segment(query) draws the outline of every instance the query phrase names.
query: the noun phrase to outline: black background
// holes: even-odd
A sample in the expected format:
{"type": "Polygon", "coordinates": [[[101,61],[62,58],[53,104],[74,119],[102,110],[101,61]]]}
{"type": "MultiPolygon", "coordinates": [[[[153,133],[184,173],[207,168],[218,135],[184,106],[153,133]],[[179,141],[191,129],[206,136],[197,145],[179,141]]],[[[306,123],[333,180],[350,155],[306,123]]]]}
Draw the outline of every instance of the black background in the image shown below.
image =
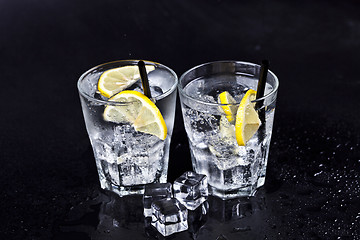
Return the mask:
{"type": "MultiPolygon", "coordinates": [[[[95,163],[83,120],[76,84],[80,75],[88,69],[101,63],[123,59],[144,59],[159,62],[172,68],[179,76],[188,69],[201,63],[218,60],[238,60],[258,63],[265,58],[270,59],[272,71],[278,76],[280,83],[266,184],[252,201],[261,202],[259,208],[250,203],[252,211],[236,219],[211,214],[208,221],[198,234],[198,239],[309,239],[360,239],[360,165],[359,134],[360,80],[359,76],[360,36],[360,5],[358,1],[287,1],[283,0],[237,1],[233,0],[171,1],[75,0],[71,1],[55,0],[0,0],[0,71],[1,75],[0,156],[0,236],[5,239],[153,239],[143,233],[142,222],[134,226],[126,224],[141,222],[137,217],[124,219],[121,227],[107,226],[99,217],[99,209],[108,201],[107,194],[100,192],[95,163]]],[[[180,106],[178,105],[170,155],[169,182],[191,167],[188,145],[182,122],[180,106]]],[[[173,235],[170,239],[191,239],[187,232],[173,235]]]]}

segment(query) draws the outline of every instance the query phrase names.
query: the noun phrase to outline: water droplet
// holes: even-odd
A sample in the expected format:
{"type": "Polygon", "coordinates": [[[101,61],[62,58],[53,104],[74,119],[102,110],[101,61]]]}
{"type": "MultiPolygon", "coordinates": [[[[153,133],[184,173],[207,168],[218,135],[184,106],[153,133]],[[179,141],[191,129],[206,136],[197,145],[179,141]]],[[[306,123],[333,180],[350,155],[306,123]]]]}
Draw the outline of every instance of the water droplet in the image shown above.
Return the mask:
{"type": "Polygon", "coordinates": [[[115,227],[119,227],[120,226],[118,221],[114,219],[113,220],[113,226],[115,227]]]}
{"type": "Polygon", "coordinates": [[[247,227],[234,227],[233,230],[235,232],[241,232],[250,231],[251,230],[250,226],[245,226],[247,227]]]}

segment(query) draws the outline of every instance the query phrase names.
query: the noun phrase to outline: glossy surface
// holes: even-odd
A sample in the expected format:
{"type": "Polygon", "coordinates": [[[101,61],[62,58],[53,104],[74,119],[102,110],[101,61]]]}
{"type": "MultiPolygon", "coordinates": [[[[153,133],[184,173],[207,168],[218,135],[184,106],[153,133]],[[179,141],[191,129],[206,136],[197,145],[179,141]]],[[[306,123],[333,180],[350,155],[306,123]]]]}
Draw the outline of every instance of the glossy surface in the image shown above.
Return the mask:
{"type": "MultiPolygon", "coordinates": [[[[189,225],[189,230],[169,237],[171,239],[194,239],[194,233],[201,239],[355,239],[360,237],[360,146],[359,99],[360,85],[358,73],[360,50],[360,4],[356,1],[258,1],[243,3],[236,1],[212,0],[204,2],[180,1],[22,1],[0,2],[0,65],[1,79],[0,158],[1,164],[0,239],[156,239],[152,227],[147,234],[142,216],[141,197],[135,201],[125,199],[115,200],[99,191],[99,183],[92,151],[86,132],[76,85],[78,77],[91,66],[117,59],[142,58],[160,62],[175,70],[178,75],[196,65],[213,60],[230,59],[259,62],[264,58],[270,59],[270,68],[281,79],[265,185],[254,198],[236,200],[230,203],[209,199],[208,216],[192,215],[192,221],[198,219],[199,223],[189,225]]],[[[178,104],[171,147],[168,179],[172,182],[186,170],[191,170],[189,149],[178,104]]]]}

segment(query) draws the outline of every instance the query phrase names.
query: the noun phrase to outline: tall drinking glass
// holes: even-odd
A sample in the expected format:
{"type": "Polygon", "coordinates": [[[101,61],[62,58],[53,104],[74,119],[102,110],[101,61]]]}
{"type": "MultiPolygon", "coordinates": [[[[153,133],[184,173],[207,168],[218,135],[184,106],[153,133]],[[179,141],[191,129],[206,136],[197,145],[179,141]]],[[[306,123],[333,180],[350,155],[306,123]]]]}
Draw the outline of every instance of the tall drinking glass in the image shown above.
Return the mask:
{"type": "MultiPolygon", "coordinates": [[[[145,184],[167,181],[167,177],[170,143],[173,129],[175,112],[177,77],[174,71],[159,63],[144,61],[146,65],[151,67],[148,76],[152,98],[150,100],[157,106],[152,108],[147,100],[142,101],[150,107],[144,114],[146,123],[146,118],[152,110],[156,113],[156,107],[158,108],[165,122],[167,134],[164,140],[153,134],[146,133],[142,130],[137,131],[132,122],[117,120],[118,116],[119,111],[125,114],[138,114],[142,111],[139,107],[140,102],[134,98],[130,98],[126,101],[116,101],[103,96],[99,90],[98,82],[104,72],[114,69],[119,69],[122,81],[129,79],[129,71],[120,69],[127,66],[134,66],[126,69],[136,72],[138,60],[123,60],[103,64],[90,69],[81,76],[77,84],[87,131],[92,145],[100,182],[102,188],[116,192],[121,196],[132,194],[142,194],[145,184]]],[[[138,80],[132,85],[125,90],[134,90],[142,93],[141,80],[138,80]]],[[[155,115],[155,119],[159,118],[159,114],[155,115]]],[[[137,73],[135,78],[140,78],[137,73]]]]}
{"type": "Polygon", "coordinates": [[[264,97],[256,100],[251,99],[246,107],[254,106],[255,114],[246,121],[252,122],[252,118],[258,119],[258,128],[244,146],[238,141],[243,131],[248,131],[247,127],[251,130],[251,124],[241,129],[242,124],[240,115],[246,112],[237,110],[247,101],[241,101],[250,88],[256,91],[260,72],[260,66],[255,64],[237,61],[218,61],[203,64],[190,69],[180,77],[178,86],[180,97],[185,128],[189,142],[193,167],[195,172],[207,175],[210,194],[225,199],[235,198],[241,196],[251,196],[255,194],[256,189],[264,185],[268,155],[272,131],[276,99],[278,87],[278,78],[270,71],[268,72],[264,97]],[[225,100],[220,98],[220,93],[227,92],[225,100]],[[262,107],[257,107],[256,102],[260,102],[262,107]],[[225,109],[229,109],[226,113],[225,109]]]}

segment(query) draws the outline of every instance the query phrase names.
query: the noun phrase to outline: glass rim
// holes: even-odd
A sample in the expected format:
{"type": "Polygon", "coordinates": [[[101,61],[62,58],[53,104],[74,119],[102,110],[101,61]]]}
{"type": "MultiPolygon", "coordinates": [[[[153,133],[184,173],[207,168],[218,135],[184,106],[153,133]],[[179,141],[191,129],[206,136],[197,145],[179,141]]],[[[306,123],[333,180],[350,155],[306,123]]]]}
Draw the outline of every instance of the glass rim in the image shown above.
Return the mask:
{"type": "MultiPolygon", "coordinates": [[[[194,101],[209,105],[216,106],[240,105],[240,102],[225,104],[209,102],[199,99],[193,97],[185,93],[184,89],[181,85],[181,82],[185,77],[188,74],[192,71],[196,69],[198,69],[207,65],[211,65],[217,63],[232,63],[256,66],[260,67],[260,65],[258,64],[253,63],[249,62],[232,60],[222,60],[218,61],[213,61],[204,63],[191,68],[182,74],[179,79],[178,84],[179,93],[184,96],[194,101]]],[[[268,93],[262,97],[258,99],[252,100],[253,103],[265,101],[265,99],[267,99],[275,95],[278,90],[279,84],[278,78],[277,77],[272,71],[268,70],[268,73],[273,76],[275,83],[275,85],[273,89],[268,93]]]]}
{"type": "MultiPolygon", "coordinates": [[[[127,62],[132,63],[136,63],[141,60],[139,59],[127,59],[123,60],[117,60],[104,63],[95,66],[91,68],[82,74],[79,78],[77,82],[77,87],[80,94],[84,97],[91,101],[103,104],[112,105],[124,105],[134,103],[132,102],[117,102],[115,101],[98,99],[90,95],[81,88],[81,81],[86,78],[87,75],[91,72],[103,66],[118,63],[127,62]]],[[[173,75],[175,81],[169,89],[161,94],[155,97],[150,98],[155,101],[161,99],[169,95],[177,89],[178,81],[179,83],[178,78],[174,70],[160,63],[152,61],[146,60],[142,60],[145,64],[149,63],[156,66],[160,66],[167,70],[168,71],[173,75]]],[[[129,64],[132,65],[136,65],[134,64],[129,64]]]]}

